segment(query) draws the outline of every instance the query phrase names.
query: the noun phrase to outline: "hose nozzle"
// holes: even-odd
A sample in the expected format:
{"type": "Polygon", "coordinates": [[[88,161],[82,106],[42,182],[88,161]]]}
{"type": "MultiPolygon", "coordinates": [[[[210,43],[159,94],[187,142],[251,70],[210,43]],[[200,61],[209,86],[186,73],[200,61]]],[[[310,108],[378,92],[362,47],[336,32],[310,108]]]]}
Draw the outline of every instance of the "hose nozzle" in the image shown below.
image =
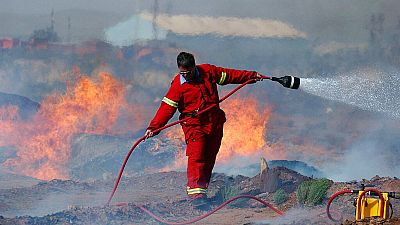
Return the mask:
{"type": "Polygon", "coordinates": [[[272,81],[276,81],[283,85],[284,87],[292,89],[298,89],[300,85],[300,78],[295,77],[291,76],[285,76],[283,77],[278,78],[276,77],[272,77],[271,79],[272,81]]]}

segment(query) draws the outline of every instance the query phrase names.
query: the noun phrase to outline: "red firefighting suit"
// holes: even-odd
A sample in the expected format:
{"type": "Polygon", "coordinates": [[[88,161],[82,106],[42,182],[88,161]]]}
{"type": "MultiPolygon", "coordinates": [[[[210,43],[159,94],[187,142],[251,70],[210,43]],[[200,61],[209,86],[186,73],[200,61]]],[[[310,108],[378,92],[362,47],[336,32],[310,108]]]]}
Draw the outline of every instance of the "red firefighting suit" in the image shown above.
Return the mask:
{"type": "Polygon", "coordinates": [[[180,74],[177,74],[171,83],[171,87],[163,99],[159,108],[155,116],[149,125],[148,130],[155,130],[165,125],[172,117],[177,109],[180,111],[180,119],[190,116],[191,118],[181,124],[184,133],[187,146],[186,153],[188,157],[187,176],[187,191],[188,195],[204,194],[206,193],[218,151],[220,147],[223,134],[223,125],[226,120],[225,114],[218,105],[209,110],[201,115],[195,116],[195,113],[213,104],[218,104],[219,98],[216,84],[222,85],[229,84],[238,84],[243,83],[250,79],[256,78],[257,72],[253,71],[237,70],[219,67],[207,64],[196,65],[197,77],[194,81],[181,83],[180,74]]]}

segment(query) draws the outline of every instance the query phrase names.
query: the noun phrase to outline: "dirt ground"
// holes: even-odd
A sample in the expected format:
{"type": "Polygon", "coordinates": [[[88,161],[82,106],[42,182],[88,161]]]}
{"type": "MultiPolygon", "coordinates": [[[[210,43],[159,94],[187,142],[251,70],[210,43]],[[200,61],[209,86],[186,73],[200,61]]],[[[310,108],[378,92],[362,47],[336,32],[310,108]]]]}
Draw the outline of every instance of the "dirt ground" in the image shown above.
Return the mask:
{"type": "MultiPolygon", "coordinates": [[[[158,216],[168,221],[178,222],[190,220],[207,213],[193,208],[187,200],[185,192],[185,172],[165,172],[164,173],[146,174],[123,178],[110,206],[105,206],[115,180],[84,182],[55,180],[47,182],[41,182],[34,185],[16,188],[8,188],[0,189],[0,224],[111,224],[160,224],[138,208],[142,205],[158,216]]],[[[215,195],[216,190],[226,186],[239,187],[247,194],[254,194],[286,213],[282,217],[272,210],[253,200],[244,200],[233,203],[195,224],[316,224],[336,224],[327,218],[324,204],[312,207],[299,206],[294,192],[289,195],[288,199],[285,203],[277,205],[273,202],[272,193],[260,193],[254,178],[239,176],[233,177],[214,173],[210,187],[210,196],[215,195]]],[[[394,219],[387,221],[372,221],[354,222],[354,208],[349,198],[345,199],[338,199],[339,203],[331,209],[339,212],[343,215],[342,224],[399,224],[398,218],[400,214],[399,202],[394,203],[394,219]]],[[[399,179],[378,178],[363,182],[369,185],[374,185],[385,190],[400,191],[400,183],[399,179]]],[[[345,188],[350,188],[358,185],[358,182],[352,183],[334,183],[329,190],[329,195],[345,188]]]]}

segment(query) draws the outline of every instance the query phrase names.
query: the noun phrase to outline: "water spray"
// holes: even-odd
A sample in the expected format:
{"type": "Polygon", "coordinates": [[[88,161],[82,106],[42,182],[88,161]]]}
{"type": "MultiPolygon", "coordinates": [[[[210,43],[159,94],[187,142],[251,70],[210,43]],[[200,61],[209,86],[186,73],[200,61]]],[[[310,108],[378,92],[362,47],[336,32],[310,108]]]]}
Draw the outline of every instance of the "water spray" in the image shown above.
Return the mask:
{"type": "Polygon", "coordinates": [[[340,102],[358,107],[365,110],[385,113],[394,118],[400,118],[400,111],[397,109],[400,104],[400,77],[398,71],[385,71],[368,69],[370,70],[357,70],[341,74],[337,74],[333,76],[327,77],[302,78],[301,90],[310,94],[318,96],[327,99],[340,102]]]}

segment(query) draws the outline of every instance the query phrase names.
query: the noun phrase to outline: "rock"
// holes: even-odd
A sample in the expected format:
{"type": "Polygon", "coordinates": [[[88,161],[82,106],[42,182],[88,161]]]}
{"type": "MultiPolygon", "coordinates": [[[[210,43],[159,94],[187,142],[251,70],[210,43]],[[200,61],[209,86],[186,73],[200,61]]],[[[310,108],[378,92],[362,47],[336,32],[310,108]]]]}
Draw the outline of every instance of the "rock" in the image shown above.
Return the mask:
{"type": "Polygon", "coordinates": [[[302,175],[292,170],[288,169],[284,167],[275,167],[273,168],[264,170],[260,175],[260,190],[263,192],[274,192],[280,188],[284,190],[288,193],[294,192],[297,188],[300,183],[306,180],[309,180],[310,178],[302,175]]]}

